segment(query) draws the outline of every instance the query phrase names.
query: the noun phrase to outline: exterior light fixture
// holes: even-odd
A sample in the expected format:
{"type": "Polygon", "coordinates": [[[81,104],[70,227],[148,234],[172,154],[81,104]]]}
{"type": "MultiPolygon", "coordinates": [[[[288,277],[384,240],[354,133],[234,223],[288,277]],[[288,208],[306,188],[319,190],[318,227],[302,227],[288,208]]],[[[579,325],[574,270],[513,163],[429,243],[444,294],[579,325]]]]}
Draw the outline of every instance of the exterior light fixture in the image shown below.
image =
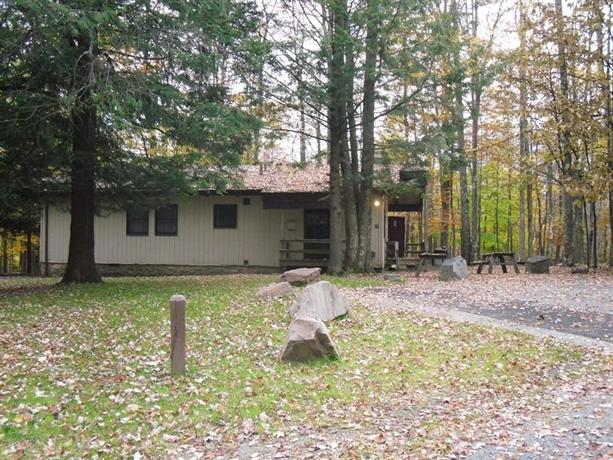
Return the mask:
{"type": "Polygon", "coordinates": [[[373,204],[374,204],[375,207],[379,207],[381,204],[380,200],[376,199],[375,199],[373,204]]]}

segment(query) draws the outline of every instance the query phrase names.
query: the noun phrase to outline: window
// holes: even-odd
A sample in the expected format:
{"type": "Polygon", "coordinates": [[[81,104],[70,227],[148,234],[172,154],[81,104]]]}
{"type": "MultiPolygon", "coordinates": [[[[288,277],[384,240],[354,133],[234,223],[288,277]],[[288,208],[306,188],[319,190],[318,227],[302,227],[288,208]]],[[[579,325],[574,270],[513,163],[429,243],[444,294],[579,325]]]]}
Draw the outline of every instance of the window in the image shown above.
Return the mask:
{"type": "Polygon", "coordinates": [[[149,211],[146,209],[133,209],[126,212],[127,219],[126,234],[129,236],[147,236],[149,228],[149,211]]]}
{"type": "Polygon", "coordinates": [[[178,228],[178,205],[170,205],[168,206],[156,209],[155,216],[155,234],[159,236],[176,236],[178,228]]]}
{"type": "Polygon", "coordinates": [[[214,205],[214,228],[219,229],[233,229],[237,228],[237,205],[233,204],[226,204],[222,205],[214,205]]]}

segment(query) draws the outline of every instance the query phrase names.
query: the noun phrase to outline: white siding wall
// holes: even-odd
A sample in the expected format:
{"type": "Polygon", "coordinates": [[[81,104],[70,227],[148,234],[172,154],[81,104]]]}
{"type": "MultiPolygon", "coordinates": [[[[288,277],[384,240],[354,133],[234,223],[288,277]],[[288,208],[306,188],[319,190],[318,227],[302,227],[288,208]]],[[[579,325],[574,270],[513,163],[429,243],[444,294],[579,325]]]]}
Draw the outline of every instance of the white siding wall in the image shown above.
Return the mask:
{"type": "MultiPolygon", "coordinates": [[[[246,259],[249,266],[277,267],[279,263],[280,239],[303,239],[303,210],[275,210],[263,209],[261,196],[250,196],[250,205],[243,205],[243,197],[233,196],[195,196],[178,203],[178,236],[155,236],[155,214],[152,209],[149,215],[149,236],[126,236],[126,212],[118,212],[95,217],[96,261],[102,264],[137,264],[243,266],[246,259]],[[238,208],[237,229],[213,229],[213,204],[236,204],[238,208]]],[[[67,263],[70,217],[64,208],[50,207],[49,218],[49,263],[67,263]]],[[[384,235],[384,202],[381,198],[381,206],[373,208],[372,248],[375,252],[374,267],[382,266],[384,235]]],[[[44,260],[44,215],[41,222],[41,255],[44,260]]]]}

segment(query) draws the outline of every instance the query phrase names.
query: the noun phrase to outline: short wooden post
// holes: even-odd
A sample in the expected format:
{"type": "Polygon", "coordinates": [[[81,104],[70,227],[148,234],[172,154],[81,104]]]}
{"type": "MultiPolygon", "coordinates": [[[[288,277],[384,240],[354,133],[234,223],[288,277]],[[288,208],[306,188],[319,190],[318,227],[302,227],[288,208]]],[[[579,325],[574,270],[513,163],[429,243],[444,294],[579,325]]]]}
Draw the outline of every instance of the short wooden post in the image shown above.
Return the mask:
{"type": "Polygon", "coordinates": [[[171,371],[173,375],[177,375],[184,374],[186,369],[186,361],[185,322],[185,312],[186,300],[184,296],[180,295],[173,295],[170,300],[171,337],[171,371]]]}
{"type": "Polygon", "coordinates": [[[517,261],[514,254],[511,256],[514,269],[516,274],[520,274],[520,271],[518,266],[517,261]]]}

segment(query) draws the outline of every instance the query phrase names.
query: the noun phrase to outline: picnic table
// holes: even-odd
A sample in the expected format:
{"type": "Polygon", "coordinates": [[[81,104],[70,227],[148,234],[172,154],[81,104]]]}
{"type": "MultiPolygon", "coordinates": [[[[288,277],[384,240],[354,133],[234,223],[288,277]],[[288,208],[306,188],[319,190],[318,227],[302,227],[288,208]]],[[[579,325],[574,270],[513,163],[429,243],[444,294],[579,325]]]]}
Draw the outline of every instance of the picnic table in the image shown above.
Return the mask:
{"type": "Polygon", "coordinates": [[[481,274],[484,265],[488,264],[488,274],[493,273],[494,265],[501,265],[503,273],[507,273],[507,259],[513,266],[516,274],[519,274],[520,272],[514,252],[493,252],[491,253],[486,253],[482,254],[484,260],[476,261],[475,262],[478,266],[477,274],[481,274]]]}
{"type": "Polygon", "coordinates": [[[447,252],[439,251],[428,253],[424,252],[419,254],[420,261],[416,269],[416,277],[419,277],[422,267],[428,259],[434,267],[436,260],[444,260],[448,258],[447,252]]]}

